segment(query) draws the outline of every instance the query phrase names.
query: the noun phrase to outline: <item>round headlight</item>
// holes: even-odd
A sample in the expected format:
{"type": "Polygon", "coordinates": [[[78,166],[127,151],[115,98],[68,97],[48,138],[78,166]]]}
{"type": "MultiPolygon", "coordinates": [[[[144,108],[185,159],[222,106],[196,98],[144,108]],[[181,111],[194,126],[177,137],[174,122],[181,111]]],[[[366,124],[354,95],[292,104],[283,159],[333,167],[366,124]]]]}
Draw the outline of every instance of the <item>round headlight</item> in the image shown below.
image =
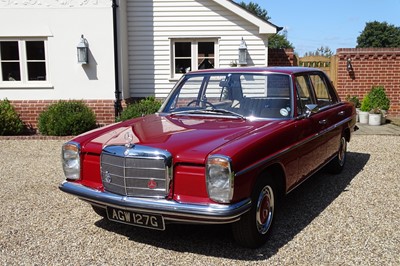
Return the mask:
{"type": "Polygon", "coordinates": [[[72,142],[68,142],[63,145],[62,150],[62,162],[64,173],[67,179],[76,180],[80,179],[80,146],[78,143],[72,142]]]}

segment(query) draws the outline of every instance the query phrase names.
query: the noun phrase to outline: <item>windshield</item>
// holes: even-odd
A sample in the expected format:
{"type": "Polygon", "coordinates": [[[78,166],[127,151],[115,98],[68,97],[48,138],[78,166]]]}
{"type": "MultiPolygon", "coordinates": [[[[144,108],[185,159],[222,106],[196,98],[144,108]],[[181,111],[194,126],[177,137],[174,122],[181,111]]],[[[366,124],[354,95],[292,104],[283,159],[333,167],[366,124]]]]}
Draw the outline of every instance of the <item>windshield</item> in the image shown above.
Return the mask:
{"type": "Polygon", "coordinates": [[[212,74],[208,73],[206,74],[188,74],[184,76],[171,93],[164,104],[160,111],[165,113],[182,114],[223,115],[228,116],[266,118],[285,119],[293,116],[292,109],[291,79],[289,75],[277,73],[256,74],[250,73],[220,73],[212,74]]]}

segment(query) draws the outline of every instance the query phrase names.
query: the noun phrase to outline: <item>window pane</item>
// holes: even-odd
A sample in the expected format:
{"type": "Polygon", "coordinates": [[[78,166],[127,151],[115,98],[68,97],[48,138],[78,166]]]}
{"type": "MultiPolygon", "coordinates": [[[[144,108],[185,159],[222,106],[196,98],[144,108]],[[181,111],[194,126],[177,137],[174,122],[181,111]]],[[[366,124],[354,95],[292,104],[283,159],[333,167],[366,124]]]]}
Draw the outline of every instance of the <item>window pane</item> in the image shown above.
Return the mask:
{"type": "Polygon", "coordinates": [[[297,111],[298,115],[304,114],[305,112],[305,105],[313,103],[312,102],[312,101],[309,88],[308,83],[305,76],[300,76],[296,77],[297,99],[297,111]]]}
{"type": "Polygon", "coordinates": [[[310,75],[310,79],[312,83],[316,94],[318,106],[322,107],[325,106],[329,105],[332,103],[330,95],[327,87],[323,79],[318,75],[310,75]]]}
{"type": "Polygon", "coordinates": [[[21,81],[19,64],[18,62],[4,62],[1,64],[2,68],[2,80],[5,81],[21,81]]]}
{"type": "Polygon", "coordinates": [[[214,42],[199,42],[198,45],[198,56],[201,57],[214,57],[214,42]]]}
{"type": "Polygon", "coordinates": [[[44,42],[42,41],[27,41],[26,44],[27,60],[45,60],[44,42]]]}
{"type": "Polygon", "coordinates": [[[210,59],[204,58],[206,59],[198,59],[198,69],[209,69],[214,68],[214,59],[210,59]]]}
{"type": "Polygon", "coordinates": [[[175,62],[175,73],[186,73],[190,71],[191,69],[191,59],[176,59],[175,62]]]}
{"type": "Polygon", "coordinates": [[[1,42],[0,44],[1,48],[1,59],[2,61],[7,60],[19,60],[18,42],[16,41],[9,41],[5,42],[1,42]]]}
{"type": "Polygon", "coordinates": [[[175,45],[175,57],[191,57],[191,43],[189,42],[176,42],[175,45]]]}
{"type": "Polygon", "coordinates": [[[28,65],[28,80],[46,80],[46,70],[45,63],[43,62],[29,62],[28,65]]]}

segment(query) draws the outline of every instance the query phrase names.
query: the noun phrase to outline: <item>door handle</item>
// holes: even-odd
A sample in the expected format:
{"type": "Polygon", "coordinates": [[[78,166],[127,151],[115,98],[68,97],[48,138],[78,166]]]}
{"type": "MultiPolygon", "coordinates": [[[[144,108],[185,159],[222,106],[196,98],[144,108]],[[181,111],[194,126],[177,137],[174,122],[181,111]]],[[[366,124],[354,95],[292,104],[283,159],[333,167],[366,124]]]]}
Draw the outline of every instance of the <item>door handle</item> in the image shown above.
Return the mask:
{"type": "Polygon", "coordinates": [[[345,111],[341,111],[337,114],[340,116],[344,116],[345,115],[345,111]]]}
{"type": "Polygon", "coordinates": [[[325,119],[321,120],[319,122],[320,125],[326,125],[327,124],[327,120],[325,119]]]}

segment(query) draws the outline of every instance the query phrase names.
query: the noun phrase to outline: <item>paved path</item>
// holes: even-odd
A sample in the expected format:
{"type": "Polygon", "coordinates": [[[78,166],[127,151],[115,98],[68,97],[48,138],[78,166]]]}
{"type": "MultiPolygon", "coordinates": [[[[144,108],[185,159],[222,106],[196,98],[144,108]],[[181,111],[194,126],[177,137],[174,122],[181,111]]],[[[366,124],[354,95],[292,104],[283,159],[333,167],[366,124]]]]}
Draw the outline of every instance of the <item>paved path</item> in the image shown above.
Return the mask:
{"type": "Polygon", "coordinates": [[[400,136],[400,127],[393,124],[388,123],[380,126],[371,126],[367,124],[363,124],[357,123],[357,125],[359,129],[353,134],[362,135],[393,135],[400,136]]]}

